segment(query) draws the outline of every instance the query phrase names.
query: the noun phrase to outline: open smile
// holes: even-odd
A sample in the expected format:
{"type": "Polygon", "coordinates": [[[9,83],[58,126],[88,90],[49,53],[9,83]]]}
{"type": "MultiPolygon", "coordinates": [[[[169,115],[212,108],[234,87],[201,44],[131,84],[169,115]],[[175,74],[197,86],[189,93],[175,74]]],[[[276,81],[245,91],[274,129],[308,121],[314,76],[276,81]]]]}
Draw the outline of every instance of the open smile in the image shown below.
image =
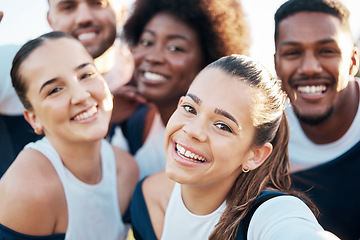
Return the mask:
{"type": "Polygon", "coordinates": [[[299,93],[313,95],[317,95],[324,94],[327,90],[327,86],[323,84],[319,85],[313,85],[297,86],[297,90],[299,93]]]}
{"type": "Polygon", "coordinates": [[[194,153],[189,150],[188,150],[176,143],[175,145],[175,149],[178,155],[188,160],[199,163],[207,162],[207,160],[202,156],[200,156],[194,153]]]}
{"type": "Polygon", "coordinates": [[[73,116],[73,120],[77,120],[77,121],[81,120],[85,120],[90,118],[94,116],[98,111],[97,107],[95,106],[92,107],[87,110],[88,111],[82,112],[78,114],[74,117],[73,116]]]}

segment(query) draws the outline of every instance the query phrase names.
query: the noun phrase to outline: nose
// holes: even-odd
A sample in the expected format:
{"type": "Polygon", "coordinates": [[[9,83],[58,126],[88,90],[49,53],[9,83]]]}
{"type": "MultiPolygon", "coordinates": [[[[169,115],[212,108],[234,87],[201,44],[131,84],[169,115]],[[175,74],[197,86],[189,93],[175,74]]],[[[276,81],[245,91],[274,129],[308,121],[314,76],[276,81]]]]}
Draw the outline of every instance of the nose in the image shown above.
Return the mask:
{"type": "Polygon", "coordinates": [[[201,142],[205,142],[206,141],[208,136],[207,133],[206,122],[199,117],[199,118],[192,119],[191,121],[185,123],[183,127],[183,131],[191,138],[193,138],[201,142]]]}
{"type": "Polygon", "coordinates": [[[315,56],[313,52],[306,52],[305,51],[304,56],[301,62],[301,65],[298,70],[299,72],[300,73],[308,76],[312,76],[318,74],[322,71],[322,68],[319,59],[315,56]]]}
{"type": "Polygon", "coordinates": [[[161,46],[157,45],[154,44],[153,46],[149,47],[145,57],[146,61],[147,61],[153,64],[158,64],[164,62],[164,50],[161,46]]]}
{"type": "Polygon", "coordinates": [[[80,104],[86,102],[86,101],[91,95],[86,88],[85,88],[79,83],[74,83],[74,84],[70,86],[71,98],[71,103],[74,105],[80,104]]]}
{"type": "Polygon", "coordinates": [[[81,26],[85,26],[92,22],[93,22],[93,16],[94,18],[91,7],[86,2],[82,2],[80,3],[79,4],[76,13],[76,24],[81,26]]]}

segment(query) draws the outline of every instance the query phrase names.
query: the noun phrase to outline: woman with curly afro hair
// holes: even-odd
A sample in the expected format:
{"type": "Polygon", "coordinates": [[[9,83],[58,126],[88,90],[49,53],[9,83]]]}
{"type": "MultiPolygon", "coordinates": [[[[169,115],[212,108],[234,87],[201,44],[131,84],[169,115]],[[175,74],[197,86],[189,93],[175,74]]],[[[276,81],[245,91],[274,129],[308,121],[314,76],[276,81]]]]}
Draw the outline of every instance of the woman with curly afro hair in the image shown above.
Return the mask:
{"type": "Polygon", "coordinates": [[[130,46],[134,55],[135,63],[135,68],[133,77],[136,87],[126,86],[114,98],[115,104],[113,119],[120,114],[125,116],[124,106],[138,107],[131,116],[121,123],[113,124],[110,140],[114,145],[127,149],[134,155],[140,167],[140,179],[165,168],[165,155],[163,147],[163,140],[165,127],[171,115],[175,110],[180,97],[185,95],[191,83],[200,70],[208,64],[223,56],[233,54],[248,54],[249,48],[249,29],[241,2],[236,0],[136,0],[128,18],[123,28],[123,37],[130,46]],[[147,104],[140,104],[135,99],[145,100],[147,104]]]}

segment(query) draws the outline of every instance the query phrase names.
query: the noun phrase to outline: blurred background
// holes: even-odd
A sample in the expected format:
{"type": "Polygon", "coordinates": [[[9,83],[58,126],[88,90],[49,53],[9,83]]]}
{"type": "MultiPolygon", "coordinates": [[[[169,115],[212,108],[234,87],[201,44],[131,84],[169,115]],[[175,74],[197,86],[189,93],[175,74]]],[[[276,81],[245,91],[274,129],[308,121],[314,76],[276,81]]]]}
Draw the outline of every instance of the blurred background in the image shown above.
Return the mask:
{"type": "MultiPolygon", "coordinates": [[[[4,17],[0,24],[0,45],[17,44],[23,44],[28,40],[38,36],[43,33],[51,30],[46,20],[46,13],[48,9],[48,5],[47,0],[0,0],[0,11],[4,11],[4,17]]],[[[273,64],[274,44],[273,37],[274,25],[273,16],[276,10],[285,0],[242,0],[243,5],[251,28],[252,41],[251,56],[259,60],[274,73],[273,64]]],[[[358,46],[360,45],[360,0],[341,0],[351,12],[350,19],[354,39],[358,46]]],[[[123,0],[126,6],[131,9],[132,0],[123,0]]],[[[0,62],[1,65],[1,57],[0,62]]]]}

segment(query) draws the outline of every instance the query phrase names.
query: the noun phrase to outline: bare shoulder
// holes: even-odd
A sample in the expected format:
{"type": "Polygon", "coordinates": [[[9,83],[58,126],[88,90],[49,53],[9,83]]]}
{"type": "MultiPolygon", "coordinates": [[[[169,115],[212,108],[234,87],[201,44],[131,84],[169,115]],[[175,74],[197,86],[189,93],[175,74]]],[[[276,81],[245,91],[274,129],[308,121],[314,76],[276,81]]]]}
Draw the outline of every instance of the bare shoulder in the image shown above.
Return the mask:
{"type": "Polygon", "coordinates": [[[127,180],[133,182],[137,183],[139,179],[139,169],[137,163],[135,159],[131,154],[124,150],[114,146],[112,146],[114,153],[116,162],[117,172],[118,176],[121,175],[121,178],[127,178],[127,180]]]}
{"type": "Polygon", "coordinates": [[[143,181],[142,190],[149,214],[154,231],[157,237],[160,239],[163,228],[165,213],[172,191],[174,187],[175,182],[168,178],[164,170],[150,176],[143,181]]]}
{"type": "Polygon", "coordinates": [[[132,155],[125,151],[119,148],[112,146],[114,152],[116,164],[117,172],[117,181],[118,195],[120,210],[122,215],[124,214],[130,204],[131,198],[135,189],[136,185],[139,180],[139,169],[136,161],[132,155]]]}
{"type": "Polygon", "coordinates": [[[67,213],[65,196],[61,182],[55,170],[49,160],[42,154],[36,150],[32,149],[24,149],[18,156],[0,181],[0,216],[0,223],[16,231],[32,235],[43,235],[52,234],[55,230],[59,217],[67,213]]]}
{"type": "Polygon", "coordinates": [[[142,188],[145,197],[149,199],[153,199],[155,200],[160,198],[169,198],[170,196],[175,183],[173,180],[169,179],[164,170],[150,176],[144,180],[142,188]]]}

